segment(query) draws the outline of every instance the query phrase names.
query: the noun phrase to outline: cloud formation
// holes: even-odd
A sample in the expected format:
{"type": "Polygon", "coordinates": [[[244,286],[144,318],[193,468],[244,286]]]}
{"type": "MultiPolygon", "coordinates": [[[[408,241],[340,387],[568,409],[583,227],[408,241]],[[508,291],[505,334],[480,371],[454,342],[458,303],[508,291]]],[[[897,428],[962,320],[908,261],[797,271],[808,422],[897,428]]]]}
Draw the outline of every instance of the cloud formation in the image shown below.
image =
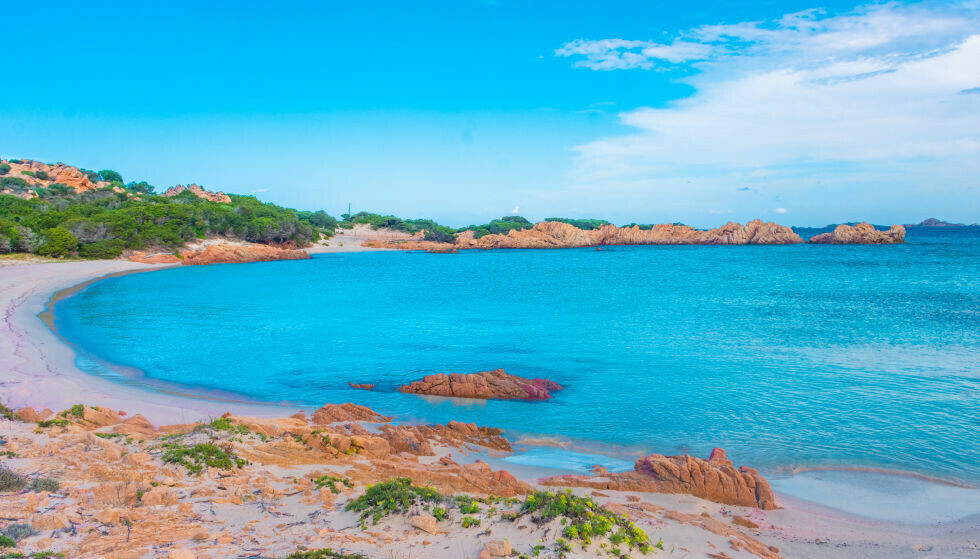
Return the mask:
{"type": "Polygon", "coordinates": [[[976,177],[980,167],[980,96],[972,94],[980,88],[980,4],[973,1],[954,6],[886,4],[863,7],[847,14],[828,16],[816,10],[787,15],[775,21],[705,26],[683,32],[669,45],[618,39],[572,41],[557,50],[559,56],[577,56],[576,65],[598,70],[642,68],[664,70],[683,61],[699,71],[694,76],[681,79],[696,88],[696,94],[663,108],[640,108],[620,114],[621,120],[635,131],[578,146],[575,179],[581,183],[615,184],[622,188],[684,189],[684,185],[671,179],[702,178],[700,188],[710,190],[713,183],[731,193],[731,180],[748,178],[753,191],[786,192],[795,188],[815,188],[814,177],[822,178],[822,188],[882,184],[921,196],[927,177],[977,202],[976,177]]]}

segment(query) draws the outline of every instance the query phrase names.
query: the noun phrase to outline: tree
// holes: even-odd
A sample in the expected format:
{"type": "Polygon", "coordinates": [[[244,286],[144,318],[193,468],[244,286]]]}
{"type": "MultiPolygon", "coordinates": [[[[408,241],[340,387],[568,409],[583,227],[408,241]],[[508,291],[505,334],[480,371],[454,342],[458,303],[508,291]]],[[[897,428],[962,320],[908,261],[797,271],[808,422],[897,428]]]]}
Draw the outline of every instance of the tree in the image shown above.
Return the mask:
{"type": "Polygon", "coordinates": [[[11,167],[9,164],[3,163],[5,164],[0,164],[0,175],[5,175],[10,172],[11,167]]]}
{"type": "Polygon", "coordinates": [[[58,227],[47,229],[43,233],[47,241],[38,249],[38,254],[43,256],[58,257],[58,258],[65,257],[74,252],[78,246],[78,240],[73,234],[63,227],[58,227]]]}
{"type": "Polygon", "coordinates": [[[122,176],[118,172],[111,170],[103,170],[98,173],[102,178],[104,180],[110,182],[117,182],[122,183],[124,182],[122,176]]]}

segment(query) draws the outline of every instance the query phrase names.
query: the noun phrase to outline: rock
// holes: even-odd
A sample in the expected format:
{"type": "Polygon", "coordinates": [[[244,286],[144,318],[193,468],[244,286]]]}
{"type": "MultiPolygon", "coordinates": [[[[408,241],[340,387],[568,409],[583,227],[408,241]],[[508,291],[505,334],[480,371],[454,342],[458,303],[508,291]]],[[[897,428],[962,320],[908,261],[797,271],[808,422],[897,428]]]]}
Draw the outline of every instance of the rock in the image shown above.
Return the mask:
{"type": "Polygon", "coordinates": [[[753,529],[759,528],[758,524],[742,516],[734,515],[732,518],[732,522],[733,524],[753,529]]]}
{"type": "Polygon", "coordinates": [[[193,552],[186,549],[173,549],[167,554],[167,559],[196,559],[196,556],[193,552]]]}
{"type": "Polygon", "coordinates": [[[666,456],[653,453],[636,461],[633,472],[607,473],[600,476],[565,475],[542,480],[542,485],[561,486],[577,486],[610,490],[689,494],[700,498],[731,505],[755,507],[768,510],[778,508],[769,483],[754,469],[744,466],[736,469],[721,449],[714,449],[711,459],[705,460],[688,455],[666,456]]]}
{"type": "Polygon", "coordinates": [[[356,384],[352,382],[348,382],[349,386],[355,389],[366,390],[370,391],[377,385],[373,384],[356,384]]]}
{"type": "Polygon", "coordinates": [[[509,541],[503,540],[492,540],[485,544],[480,556],[483,557],[504,557],[509,556],[512,552],[512,547],[509,541]]]}
{"type": "Polygon", "coordinates": [[[482,399],[506,399],[545,400],[551,398],[550,392],[561,390],[562,386],[548,379],[530,379],[508,374],[502,368],[497,370],[468,374],[440,374],[428,375],[419,380],[398,388],[400,392],[424,395],[482,399]]]}
{"type": "Polygon", "coordinates": [[[492,234],[477,238],[472,231],[465,231],[457,235],[455,243],[438,243],[413,239],[407,240],[370,240],[362,244],[367,247],[444,252],[465,249],[527,248],[560,248],[597,247],[603,245],[700,245],[721,244],[732,245],[755,244],[793,244],[804,242],[791,228],[773,223],[754,220],[743,225],[736,223],[728,223],[717,229],[699,230],[686,225],[668,224],[653,225],[651,229],[641,229],[637,226],[619,228],[614,225],[606,225],[596,230],[582,230],[570,224],[559,222],[539,222],[529,229],[510,231],[506,234],[492,234]]]}
{"type": "Polygon", "coordinates": [[[32,407],[24,407],[26,408],[21,408],[16,411],[17,416],[24,422],[35,423],[49,419],[55,415],[53,411],[46,408],[40,412],[35,411],[32,407]]]}
{"type": "Polygon", "coordinates": [[[350,437],[351,447],[355,449],[358,454],[364,454],[373,457],[384,457],[389,455],[391,450],[388,441],[383,438],[374,436],[355,436],[350,437]]]}
{"type": "Polygon", "coordinates": [[[811,238],[808,242],[816,244],[899,244],[904,243],[906,231],[902,225],[893,225],[886,231],[880,231],[866,221],[854,226],[843,224],[837,226],[833,232],[820,234],[811,238]]]}
{"type": "Polygon", "coordinates": [[[158,253],[150,255],[140,251],[134,251],[129,257],[130,261],[149,264],[176,264],[181,263],[181,259],[174,254],[162,253],[158,253]]]}
{"type": "Polygon", "coordinates": [[[224,203],[231,203],[230,197],[222,192],[214,192],[206,190],[196,184],[192,184],[187,186],[182,185],[178,185],[168,188],[163,194],[164,197],[173,197],[186,192],[190,192],[199,198],[215,202],[224,203]]]}
{"type": "Polygon", "coordinates": [[[323,425],[340,422],[359,421],[374,423],[385,423],[390,422],[392,418],[380,415],[369,408],[351,403],[346,403],[342,404],[327,404],[315,412],[312,418],[312,422],[317,425],[323,425]]]}
{"type": "Polygon", "coordinates": [[[423,513],[411,517],[410,520],[411,525],[416,528],[430,534],[437,534],[437,520],[433,515],[423,513]]]}
{"type": "Polygon", "coordinates": [[[126,419],[119,424],[115,425],[112,430],[113,433],[119,433],[144,439],[153,437],[156,433],[155,427],[150,423],[146,417],[141,414],[136,414],[126,419]]]}
{"type": "Polygon", "coordinates": [[[165,506],[176,505],[178,501],[178,495],[174,489],[164,486],[159,486],[150,489],[143,494],[140,502],[145,506],[165,506]]]}
{"type": "Polygon", "coordinates": [[[293,434],[301,436],[306,436],[311,433],[311,429],[306,421],[298,418],[265,418],[242,416],[238,416],[226,414],[221,417],[229,419],[236,424],[244,426],[251,431],[270,437],[277,437],[286,434],[293,434]]]}
{"type": "Polygon", "coordinates": [[[97,407],[83,406],[83,416],[80,420],[76,420],[77,423],[87,429],[93,430],[98,428],[120,424],[123,420],[121,416],[113,410],[99,406],[97,407]]]}
{"type": "Polygon", "coordinates": [[[57,530],[69,527],[71,524],[66,514],[60,511],[51,512],[31,515],[29,524],[36,530],[42,531],[53,530],[57,530]]]}
{"type": "Polygon", "coordinates": [[[310,255],[305,251],[280,248],[261,244],[245,244],[241,245],[223,244],[208,245],[202,252],[186,251],[182,252],[182,265],[203,265],[233,263],[245,263],[269,261],[309,259],[310,255]]]}

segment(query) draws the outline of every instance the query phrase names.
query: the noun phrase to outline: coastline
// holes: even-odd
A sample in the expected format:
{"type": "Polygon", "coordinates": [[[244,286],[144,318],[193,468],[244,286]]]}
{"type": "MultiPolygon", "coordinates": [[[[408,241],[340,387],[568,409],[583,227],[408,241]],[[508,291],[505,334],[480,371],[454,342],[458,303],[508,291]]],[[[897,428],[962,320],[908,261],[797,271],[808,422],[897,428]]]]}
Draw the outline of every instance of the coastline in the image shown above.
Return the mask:
{"type": "MultiPolygon", "coordinates": [[[[93,282],[117,275],[161,270],[170,267],[116,260],[54,263],[34,263],[6,266],[0,280],[0,301],[4,302],[4,320],[0,327],[0,369],[7,371],[0,385],[5,403],[14,408],[29,406],[59,410],[81,403],[140,413],[156,424],[191,423],[231,412],[237,415],[261,417],[287,417],[302,407],[296,406],[229,401],[189,392],[147,390],[144,386],[127,384],[81,371],[75,364],[76,350],[61,339],[53,327],[50,308],[58,300],[77,292],[93,282]]],[[[892,557],[905,555],[897,551],[919,547],[938,550],[945,542],[951,546],[942,556],[957,557],[959,546],[980,534],[980,520],[975,516],[948,522],[926,524],[878,520],[852,514],[782,492],[777,492],[782,509],[771,511],[749,511],[761,526],[769,526],[759,531],[762,539],[784,549],[790,557],[892,557]],[[826,544],[830,541],[838,541],[838,550],[826,544]],[[947,538],[950,531],[959,534],[956,538],[947,538]]],[[[732,508],[683,495],[649,494],[643,498],[657,505],[690,512],[705,511],[715,515],[732,508]]],[[[524,481],[533,482],[542,472],[511,462],[489,460],[494,468],[505,467],[524,481]]],[[[358,252],[371,249],[356,245],[322,252],[358,252]]],[[[901,472],[879,472],[884,476],[905,474],[901,472]]],[[[683,529],[676,537],[685,536],[683,529]]]]}

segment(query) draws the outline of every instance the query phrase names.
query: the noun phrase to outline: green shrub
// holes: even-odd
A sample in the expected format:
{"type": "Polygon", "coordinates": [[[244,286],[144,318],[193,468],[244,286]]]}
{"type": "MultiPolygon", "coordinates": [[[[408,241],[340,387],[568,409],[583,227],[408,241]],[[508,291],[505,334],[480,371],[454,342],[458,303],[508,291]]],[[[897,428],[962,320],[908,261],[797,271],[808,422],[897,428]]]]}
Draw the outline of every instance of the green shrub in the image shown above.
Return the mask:
{"type": "Polygon", "coordinates": [[[35,173],[33,171],[25,170],[20,172],[22,173],[21,174],[26,176],[35,177],[35,173]]]}
{"type": "Polygon", "coordinates": [[[481,522],[479,519],[471,517],[462,517],[462,527],[465,528],[476,527],[480,526],[481,522]]]}
{"type": "Polygon", "coordinates": [[[5,404],[0,403],[0,417],[1,417],[10,421],[19,421],[19,417],[9,408],[5,404]]]}
{"type": "Polygon", "coordinates": [[[398,478],[387,481],[372,485],[367,488],[365,494],[347,503],[344,510],[360,512],[360,521],[363,528],[368,517],[372,518],[372,523],[376,524],[384,517],[394,513],[406,514],[412,506],[425,502],[437,502],[444,498],[432,487],[421,487],[412,484],[409,478],[398,478]]]}
{"type": "Polygon", "coordinates": [[[28,490],[35,492],[57,492],[60,488],[60,483],[56,480],[52,478],[34,478],[28,486],[28,490]]]}
{"type": "Polygon", "coordinates": [[[25,188],[29,185],[25,179],[18,177],[5,177],[2,179],[0,179],[0,186],[11,187],[23,187],[25,188]]]}
{"type": "Polygon", "coordinates": [[[84,418],[84,412],[85,406],[82,404],[75,404],[67,411],[71,413],[74,417],[79,418],[84,418]]]}
{"type": "Polygon", "coordinates": [[[448,517],[448,513],[446,509],[437,506],[432,509],[432,514],[436,519],[438,521],[443,521],[448,517]]]}
{"type": "Polygon", "coordinates": [[[23,161],[19,159],[10,159],[9,162],[15,164],[23,164],[23,161]]]}
{"type": "Polygon", "coordinates": [[[78,248],[78,240],[73,234],[63,227],[60,226],[44,230],[44,235],[47,241],[38,248],[38,255],[61,258],[68,256],[78,248]]]}
{"type": "Polygon", "coordinates": [[[8,164],[4,163],[5,164],[0,164],[0,175],[4,175],[8,174],[11,168],[12,167],[8,164]]]}
{"type": "Polygon", "coordinates": [[[569,490],[563,493],[540,491],[528,496],[515,517],[530,515],[542,521],[548,521],[559,517],[566,525],[563,532],[564,537],[570,540],[580,540],[583,546],[589,545],[593,537],[608,537],[613,545],[626,544],[627,549],[636,548],[644,554],[652,549],[649,539],[645,532],[624,516],[609,511],[588,497],[578,497],[569,490]]]}
{"type": "Polygon", "coordinates": [[[0,465],[0,492],[11,492],[18,491],[26,487],[28,483],[27,478],[9,469],[4,466],[0,465]]]}
{"type": "Polygon", "coordinates": [[[52,418],[54,419],[38,421],[37,425],[42,428],[47,428],[52,426],[65,427],[70,423],[68,419],[62,418],[52,418]]]}
{"type": "Polygon", "coordinates": [[[0,535],[0,548],[7,548],[16,546],[16,542],[11,538],[5,535],[0,535]]]}
{"type": "Polygon", "coordinates": [[[336,483],[340,483],[349,488],[353,487],[353,483],[349,479],[325,475],[312,480],[318,490],[328,486],[332,493],[337,494],[341,491],[337,488],[336,483]]]}
{"type": "Polygon", "coordinates": [[[164,463],[171,463],[183,465],[190,473],[200,474],[205,467],[213,467],[223,469],[241,468],[249,462],[237,456],[229,449],[225,449],[213,444],[207,443],[190,446],[179,443],[165,443],[162,447],[164,452],[161,458],[164,463]]]}
{"type": "Polygon", "coordinates": [[[282,559],[367,559],[366,556],[358,554],[350,554],[332,551],[332,550],[328,548],[305,551],[296,551],[282,559]]]}
{"type": "Polygon", "coordinates": [[[14,523],[7,526],[2,530],[2,534],[16,542],[18,542],[28,537],[35,536],[38,532],[32,528],[29,524],[21,523],[14,523]]]}
{"type": "Polygon", "coordinates": [[[35,178],[43,180],[47,180],[50,178],[49,177],[48,173],[44,171],[39,170],[34,172],[34,174],[35,178]]]}

